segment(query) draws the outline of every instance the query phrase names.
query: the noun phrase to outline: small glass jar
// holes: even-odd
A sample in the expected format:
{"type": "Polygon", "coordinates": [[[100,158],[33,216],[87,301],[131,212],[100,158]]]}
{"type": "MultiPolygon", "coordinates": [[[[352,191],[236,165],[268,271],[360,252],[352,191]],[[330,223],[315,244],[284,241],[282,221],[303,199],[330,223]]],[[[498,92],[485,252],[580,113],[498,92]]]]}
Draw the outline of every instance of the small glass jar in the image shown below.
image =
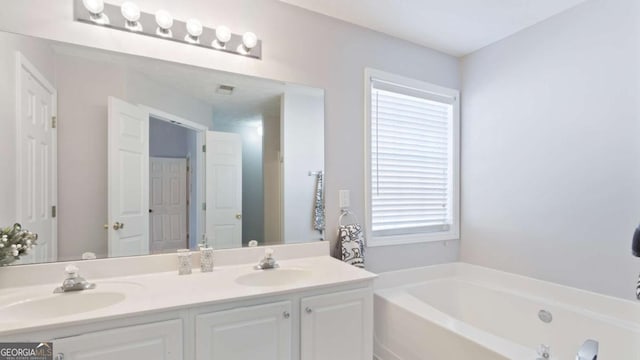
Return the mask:
{"type": "Polygon", "coordinates": [[[200,258],[201,272],[212,272],[213,270],[214,263],[213,254],[213,248],[209,247],[201,247],[200,250],[200,258]]]}
{"type": "Polygon", "coordinates": [[[177,249],[178,261],[178,275],[187,275],[192,273],[192,255],[190,249],[177,249]]]}

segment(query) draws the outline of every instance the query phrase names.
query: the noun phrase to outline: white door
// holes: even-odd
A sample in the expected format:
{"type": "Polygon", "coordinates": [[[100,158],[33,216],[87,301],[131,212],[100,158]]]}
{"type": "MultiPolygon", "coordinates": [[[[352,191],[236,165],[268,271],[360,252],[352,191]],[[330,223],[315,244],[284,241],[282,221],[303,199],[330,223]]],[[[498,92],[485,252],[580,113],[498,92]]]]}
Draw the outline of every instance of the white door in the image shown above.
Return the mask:
{"type": "Polygon", "coordinates": [[[217,132],[207,132],[206,157],[206,225],[209,244],[218,249],[242,247],[242,140],[238,134],[217,132]]]}
{"type": "Polygon", "coordinates": [[[301,360],[369,360],[373,358],[373,296],[371,288],[303,298],[301,302],[301,360]]]}
{"type": "Polygon", "coordinates": [[[56,90],[27,59],[17,52],[17,72],[16,91],[18,104],[16,117],[17,141],[17,221],[26,229],[38,234],[38,244],[29,255],[22,258],[20,263],[49,262],[57,260],[57,221],[54,207],[57,201],[57,156],[56,131],[54,124],[56,113],[56,90]]]}
{"type": "Polygon", "coordinates": [[[95,332],[73,337],[53,340],[53,350],[54,358],[68,360],[138,360],[142,359],[179,360],[183,358],[183,348],[182,341],[183,337],[181,320],[171,320],[157,323],[119,328],[111,330],[95,332]]]}
{"type": "Polygon", "coordinates": [[[187,159],[150,157],[150,203],[149,207],[150,225],[150,236],[151,252],[156,253],[172,251],[183,248],[188,248],[187,237],[187,159]]]}
{"type": "Polygon", "coordinates": [[[109,218],[108,253],[109,257],[149,254],[149,241],[148,237],[149,223],[149,192],[147,188],[149,184],[149,120],[147,112],[136,106],[113,97],[108,98],[108,210],[109,218]]]}
{"type": "Polygon", "coordinates": [[[292,333],[291,302],[285,301],[272,304],[247,307],[196,316],[196,360],[286,360],[291,359],[291,341],[292,333]]]}

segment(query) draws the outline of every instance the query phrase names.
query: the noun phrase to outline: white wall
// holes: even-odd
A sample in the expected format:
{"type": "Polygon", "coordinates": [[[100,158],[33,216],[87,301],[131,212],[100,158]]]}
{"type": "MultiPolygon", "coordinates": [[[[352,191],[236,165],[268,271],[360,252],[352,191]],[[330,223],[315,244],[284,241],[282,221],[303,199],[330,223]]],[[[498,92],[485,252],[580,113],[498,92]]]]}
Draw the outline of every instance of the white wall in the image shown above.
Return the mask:
{"type": "MultiPolygon", "coordinates": [[[[324,98],[322,93],[312,93],[307,89],[303,89],[293,86],[286,89],[281,102],[281,146],[283,157],[283,184],[282,189],[284,209],[283,229],[284,243],[296,243],[322,240],[326,234],[322,234],[313,228],[313,212],[315,204],[316,176],[309,176],[309,172],[324,171],[325,163],[323,151],[325,142],[323,122],[324,116],[324,98]]],[[[326,182],[326,173],[323,180],[326,182]]]]}
{"type": "MultiPolygon", "coordinates": [[[[0,29],[27,33],[42,37],[194,65],[320,87],[326,90],[325,117],[325,146],[328,238],[336,239],[338,211],[338,189],[351,189],[352,209],[363,217],[363,193],[364,171],[363,167],[364,131],[363,69],[368,66],[448,87],[456,88],[460,86],[458,60],[450,56],[378,33],[319,15],[273,0],[191,0],[178,2],[167,0],[136,0],[142,10],[152,12],[160,8],[168,8],[178,20],[198,16],[205,25],[227,24],[236,34],[250,30],[256,32],[263,41],[263,60],[260,61],[123,32],[72,22],[72,1],[25,0],[5,5],[0,13],[0,29]]],[[[391,269],[453,260],[457,258],[457,241],[446,247],[439,243],[400,246],[390,251],[386,248],[370,248],[368,264],[371,270],[391,269]]],[[[124,0],[113,0],[118,4],[124,0]]]]}
{"type": "Polygon", "coordinates": [[[462,185],[462,260],[625,298],[633,298],[640,260],[632,257],[630,247],[633,230],[640,217],[640,140],[640,55],[640,3],[636,0],[591,0],[578,7],[470,55],[463,60],[462,185]]]}

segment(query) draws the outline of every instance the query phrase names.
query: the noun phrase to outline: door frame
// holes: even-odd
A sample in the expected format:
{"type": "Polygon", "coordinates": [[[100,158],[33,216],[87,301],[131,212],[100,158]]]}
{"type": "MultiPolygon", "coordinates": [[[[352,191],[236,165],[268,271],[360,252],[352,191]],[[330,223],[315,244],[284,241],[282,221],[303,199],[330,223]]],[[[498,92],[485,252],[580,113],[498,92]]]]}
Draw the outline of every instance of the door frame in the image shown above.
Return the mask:
{"type": "MultiPolygon", "coordinates": [[[[18,165],[23,156],[20,141],[22,134],[22,125],[21,121],[22,115],[22,87],[21,72],[23,68],[31,74],[51,95],[51,116],[57,118],[57,90],[23,54],[19,51],[15,51],[15,105],[16,163],[18,165]]],[[[51,206],[56,206],[57,211],[58,197],[57,166],[57,125],[56,128],[51,127],[51,170],[52,174],[51,185],[51,206]]],[[[57,261],[58,249],[57,239],[58,223],[58,215],[56,210],[56,216],[51,216],[52,223],[50,245],[50,252],[51,260],[57,261]]],[[[16,193],[21,194],[24,182],[23,181],[22,167],[16,165],[16,193]]],[[[19,195],[16,198],[16,222],[22,223],[22,205],[19,195]]]]}
{"type": "Polygon", "coordinates": [[[206,168],[204,146],[206,142],[206,134],[209,129],[203,125],[180,117],[164,111],[141,104],[137,104],[140,108],[147,112],[149,117],[171,123],[197,132],[196,153],[192,155],[190,165],[196,164],[199,166],[196,181],[195,197],[197,202],[200,198],[201,203],[199,207],[196,203],[198,224],[195,236],[195,240],[196,244],[201,242],[205,232],[206,224],[205,201],[206,203],[205,182],[205,178],[206,168]]]}

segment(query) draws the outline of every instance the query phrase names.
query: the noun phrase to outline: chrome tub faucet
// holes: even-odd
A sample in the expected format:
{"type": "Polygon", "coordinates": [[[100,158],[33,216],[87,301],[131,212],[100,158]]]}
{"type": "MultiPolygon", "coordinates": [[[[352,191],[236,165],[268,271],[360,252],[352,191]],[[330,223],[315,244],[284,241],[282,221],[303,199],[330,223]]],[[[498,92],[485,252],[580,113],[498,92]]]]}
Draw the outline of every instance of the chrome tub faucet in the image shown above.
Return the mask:
{"type": "Polygon", "coordinates": [[[75,291],[79,291],[93,289],[96,287],[96,283],[90,283],[85,279],[79,275],[79,268],[72,264],[65,267],[65,272],[67,277],[63,282],[61,286],[54,289],[54,293],[61,293],[75,291]]]}
{"type": "Polygon", "coordinates": [[[576,356],[576,360],[597,360],[598,356],[599,344],[597,341],[589,339],[584,342],[579,349],[576,356]]]}

